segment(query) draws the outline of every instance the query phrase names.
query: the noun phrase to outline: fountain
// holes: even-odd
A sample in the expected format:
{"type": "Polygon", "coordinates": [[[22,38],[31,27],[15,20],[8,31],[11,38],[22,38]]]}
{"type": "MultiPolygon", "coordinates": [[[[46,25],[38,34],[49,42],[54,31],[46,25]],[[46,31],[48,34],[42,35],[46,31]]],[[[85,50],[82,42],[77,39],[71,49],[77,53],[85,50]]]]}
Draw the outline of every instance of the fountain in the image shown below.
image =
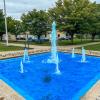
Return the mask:
{"type": "Polygon", "coordinates": [[[23,62],[21,60],[20,67],[20,73],[24,73],[24,69],[23,62]]]}
{"type": "Polygon", "coordinates": [[[56,74],[61,74],[60,70],[59,69],[59,61],[57,49],[57,36],[56,29],[56,25],[55,20],[52,25],[52,29],[51,38],[51,59],[52,63],[55,63],[56,65],[56,74]]]}
{"type": "Polygon", "coordinates": [[[82,57],[81,62],[86,62],[86,52],[83,46],[82,49],[82,57]]]}
{"type": "Polygon", "coordinates": [[[29,58],[28,51],[25,47],[24,53],[23,60],[24,63],[28,61],[29,63],[29,58]]]}
{"type": "Polygon", "coordinates": [[[72,52],[72,58],[75,58],[75,49],[73,47],[72,52]]]}
{"type": "Polygon", "coordinates": [[[62,74],[61,73],[59,69],[59,61],[58,56],[57,54],[56,65],[56,72],[54,73],[58,74],[62,74]]]}

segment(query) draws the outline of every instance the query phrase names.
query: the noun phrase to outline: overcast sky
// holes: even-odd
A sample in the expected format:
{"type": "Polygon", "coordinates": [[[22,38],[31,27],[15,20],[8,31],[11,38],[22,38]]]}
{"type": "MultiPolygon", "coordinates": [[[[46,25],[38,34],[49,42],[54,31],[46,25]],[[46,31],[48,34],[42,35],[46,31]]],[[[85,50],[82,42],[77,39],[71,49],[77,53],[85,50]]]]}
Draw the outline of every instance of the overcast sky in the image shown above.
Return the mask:
{"type": "MultiPolygon", "coordinates": [[[[58,0],[6,0],[7,14],[9,16],[11,16],[17,19],[20,19],[21,14],[31,10],[34,8],[39,9],[47,9],[54,6],[55,2],[56,1],[58,0]]],[[[3,9],[3,0],[0,0],[0,9],[3,9]]],[[[100,0],[95,0],[99,3],[100,3],[100,0]]],[[[94,0],[93,0],[91,1],[96,1],[94,0]]]]}

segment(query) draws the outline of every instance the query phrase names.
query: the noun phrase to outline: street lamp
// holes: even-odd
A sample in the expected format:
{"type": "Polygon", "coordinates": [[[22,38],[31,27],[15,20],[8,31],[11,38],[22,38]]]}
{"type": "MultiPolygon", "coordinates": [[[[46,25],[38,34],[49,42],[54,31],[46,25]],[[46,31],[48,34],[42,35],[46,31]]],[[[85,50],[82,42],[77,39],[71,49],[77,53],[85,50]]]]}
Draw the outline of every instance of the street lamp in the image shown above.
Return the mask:
{"type": "Polygon", "coordinates": [[[7,25],[7,20],[6,15],[7,17],[6,10],[6,5],[5,0],[3,0],[4,4],[4,12],[5,22],[5,26],[6,38],[6,44],[8,47],[8,38],[7,25]]]}

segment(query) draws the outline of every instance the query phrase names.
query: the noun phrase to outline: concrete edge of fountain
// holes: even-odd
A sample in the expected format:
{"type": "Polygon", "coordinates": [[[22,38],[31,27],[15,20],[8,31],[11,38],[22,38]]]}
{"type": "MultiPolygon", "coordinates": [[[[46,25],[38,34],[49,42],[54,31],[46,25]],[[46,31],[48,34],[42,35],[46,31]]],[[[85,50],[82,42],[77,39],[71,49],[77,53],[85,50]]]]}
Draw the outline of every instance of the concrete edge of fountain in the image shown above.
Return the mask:
{"type": "MultiPolygon", "coordinates": [[[[5,52],[0,52],[0,56],[1,54],[0,59],[0,60],[14,58],[18,57],[22,57],[22,56],[24,52],[24,50],[22,50],[20,51],[9,51],[9,53],[5,52]],[[15,54],[16,55],[10,54],[14,52],[15,54]]],[[[27,50],[29,51],[29,55],[40,54],[50,52],[50,48],[46,49],[40,50],[27,50]]],[[[100,51],[98,51],[86,50],[86,55],[91,56],[93,56],[100,57],[100,51]]],[[[61,49],[63,48],[59,49],[58,47],[58,52],[72,53],[71,52],[72,49],[61,49]]],[[[75,49],[75,54],[81,54],[81,49],[75,49]]]]}

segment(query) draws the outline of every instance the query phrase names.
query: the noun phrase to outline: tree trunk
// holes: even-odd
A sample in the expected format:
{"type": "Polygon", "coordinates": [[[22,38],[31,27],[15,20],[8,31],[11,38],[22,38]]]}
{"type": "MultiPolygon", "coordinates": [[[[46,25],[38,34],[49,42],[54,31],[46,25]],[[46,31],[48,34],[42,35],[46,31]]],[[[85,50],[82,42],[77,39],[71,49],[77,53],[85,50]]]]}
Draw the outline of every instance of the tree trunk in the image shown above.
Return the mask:
{"type": "Polygon", "coordinates": [[[17,35],[15,35],[16,40],[17,42],[17,35]]]}
{"type": "Polygon", "coordinates": [[[81,44],[83,41],[83,34],[81,34],[81,44]]]}
{"type": "Polygon", "coordinates": [[[25,48],[27,48],[27,34],[25,34],[25,48]]]}
{"type": "Polygon", "coordinates": [[[40,38],[42,36],[38,35],[38,42],[41,43],[40,38]]]}
{"type": "Polygon", "coordinates": [[[2,42],[3,35],[2,36],[1,34],[0,39],[2,42]]]}
{"type": "Polygon", "coordinates": [[[27,35],[27,40],[28,50],[29,48],[29,44],[28,33],[27,35]]]}
{"type": "Polygon", "coordinates": [[[95,39],[96,33],[93,33],[92,36],[92,41],[96,40],[95,39]]]}
{"type": "Polygon", "coordinates": [[[40,40],[40,35],[38,35],[38,40],[40,40]]]}
{"type": "Polygon", "coordinates": [[[73,32],[72,34],[71,32],[71,42],[73,45],[74,36],[73,32]]]}
{"type": "Polygon", "coordinates": [[[47,34],[45,34],[45,39],[47,36],[47,34]]]}

